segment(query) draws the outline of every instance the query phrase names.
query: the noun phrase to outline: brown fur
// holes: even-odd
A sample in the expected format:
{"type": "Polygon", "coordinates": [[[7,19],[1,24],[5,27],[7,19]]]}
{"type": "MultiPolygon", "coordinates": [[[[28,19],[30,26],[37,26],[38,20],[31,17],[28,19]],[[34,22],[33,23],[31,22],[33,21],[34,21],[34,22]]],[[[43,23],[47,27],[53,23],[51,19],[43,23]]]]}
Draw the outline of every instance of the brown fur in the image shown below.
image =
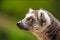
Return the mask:
{"type": "MultiPolygon", "coordinates": [[[[31,13],[34,13],[35,14],[34,17],[37,17],[35,19],[38,19],[36,20],[37,22],[35,22],[36,24],[35,25],[33,24],[32,26],[28,24],[28,22],[26,21],[26,19],[18,22],[18,24],[17,24],[19,28],[23,29],[23,30],[28,30],[31,32],[38,38],[38,40],[60,40],[60,22],[52,14],[44,10],[44,12],[46,12],[48,14],[49,17],[47,17],[47,18],[51,18],[49,19],[50,20],[50,22],[46,19],[46,17],[45,18],[43,14],[40,16],[38,15],[38,12],[39,10],[34,10],[34,11],[32,11],[31,13]],[[41,20],[41,19],[46,19],[45,21],[45,25],[43,25],[44,20],[41,20]],[[39,17],[41,18],[39,19],[39,17]],[[48,21],[48,23],[46,21],[48,21]],[[48,23],[50,23],[49,25],[48,23]],[[29,25],[28,27],[27,25],[29,25]],[[37,22],[39,22],[37,23],[37,22]],[[26,22],[26,23],[25,22],[26,22]],[[37,25],[37,26],[36,25],[37,25]]],[[[42,12],[43,13],[43,12],[42,12]]]]}
{"type": "Polygon", "coordinates": [[[33,34],[36,35],[38,39],[39,40],[60,40],[60,23],[50,12],[49,15],[51,19],[51,25],[41,28],[36,31],[35,29],[33,32],[33,34]],[[38,32],[37,33],[37,31],[38,31],[38,32]],[[35,33],[36,33],[37,34],[35,34],[35,33]]]}

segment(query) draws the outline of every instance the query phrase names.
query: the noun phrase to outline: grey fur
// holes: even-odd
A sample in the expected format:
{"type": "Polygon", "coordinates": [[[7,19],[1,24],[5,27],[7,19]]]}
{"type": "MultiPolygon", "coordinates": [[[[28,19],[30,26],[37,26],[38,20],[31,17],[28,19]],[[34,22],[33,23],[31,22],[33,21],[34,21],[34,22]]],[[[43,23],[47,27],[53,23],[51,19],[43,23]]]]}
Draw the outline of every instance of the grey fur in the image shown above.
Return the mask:
{"type": "Polygon", "coordinates": [[[60,40],[60,23],[52,14],[48,12],[48,13],[50,17],[52,22],[51,21],[51,25],[48,26],[46,30],[46,33],[48,33],[48,38],[49,36],[50,40],[60,40]],[[47,30],[48,29],[50,30],[47,30]]]}
{"type": "MultiPolygon", "coordinates": [[[[33,32],[34,35],[35,33],[39,36],[37,36],[38,40],[60,40],[60,22],[51,13],[45,10],[44,10],[48,15],[50,17],[51,24],[47,26],[44,27],[40,27],[43,26],[43,23],[45,23],[46,26],[46,22],[47,20],[45,20],[45,18],[43,16],[45,15],[42,15],[43,19],[42,19],[43,21],[41,21],[41,18],[39,19],[37,16],[40,16],[38,15],[36,16],[37,18],[34,18],[35,23],[31,24],[28,23],[27,20],[22,21],[24,20],[18,22],[18,24],[17,24],[19,28],[24,29],[24,30],[32,30],[31,32],[33,32]],[[36,19],[38,19],[36,20],[36,19]],[[37,26],[35,27],[35,26],[37,26]],[[36,24],[36,25],[35,25],[36,24]]],[[[38,12],[37,12],[38,10],[36,11],[36,10],[34,11],[35,14],[37,13],[38,14],[38,12]]]]}

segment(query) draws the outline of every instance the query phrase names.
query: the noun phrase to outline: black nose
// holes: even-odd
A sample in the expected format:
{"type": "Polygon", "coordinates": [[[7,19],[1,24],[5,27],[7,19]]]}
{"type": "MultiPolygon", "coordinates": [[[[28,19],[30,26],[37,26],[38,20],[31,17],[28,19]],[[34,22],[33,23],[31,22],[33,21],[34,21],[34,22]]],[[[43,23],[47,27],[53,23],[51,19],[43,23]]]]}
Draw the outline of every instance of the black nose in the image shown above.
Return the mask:
{"type": "Polygon", "coordinates": [[[17,25],[19,28],[23,28],[23,23],[21,22],[19,23],[17,23],[17,25]]]}
{"type": "Polygon", "coordinates": [[[21,23],[17,23],[17,26],[21,26],[20,27],[24,24],[20,22],[21,23]]]}
{"type": "Polygon", "coordinates": [[[17,26],[21,25],[19,24],[21,23],[17,23],[17,26]]]}
{"type": "Polygon", "coordinates": [[[17,22],[17,26],[21,29],[28,30],[28,28],[25,28],[25,27],[22,22],[18,23],[17,22]]]}

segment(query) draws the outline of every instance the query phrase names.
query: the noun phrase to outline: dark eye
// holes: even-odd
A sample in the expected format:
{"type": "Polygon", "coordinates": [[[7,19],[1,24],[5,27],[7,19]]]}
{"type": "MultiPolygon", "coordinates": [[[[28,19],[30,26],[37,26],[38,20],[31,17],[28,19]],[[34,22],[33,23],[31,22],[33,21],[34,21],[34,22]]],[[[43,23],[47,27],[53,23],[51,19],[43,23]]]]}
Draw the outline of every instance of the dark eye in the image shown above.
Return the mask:
{"type": "Polygon", "coordinates": [[[32,23],[33,21],[33,19],[31,17],[28,21],[30,22],[28,23],[32,23]]]}
{"type": "Polygon", "coordinates": [[[33,22],[33,18],[31,17],[27,19],[29,23],[32,23],[33,22]]]}

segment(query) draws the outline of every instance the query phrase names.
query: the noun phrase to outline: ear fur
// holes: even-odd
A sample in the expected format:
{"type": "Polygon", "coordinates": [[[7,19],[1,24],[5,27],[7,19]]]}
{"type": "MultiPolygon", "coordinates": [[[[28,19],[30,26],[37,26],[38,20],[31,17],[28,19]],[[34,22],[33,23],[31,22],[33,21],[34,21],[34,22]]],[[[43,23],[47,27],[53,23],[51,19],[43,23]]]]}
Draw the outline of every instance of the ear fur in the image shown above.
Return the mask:
{"type": "Polygon", "coordinates": [[[40,9],[38,13],[38,17],[40,21],[41,17],[47,21],[47,24],[50,24],[51,20],[50,21],[50,16],[48,15],[48,11],[41,9],[40,9]],[[42,17],[41,15],[42,13],[42,17]]]}
{"type": "Polygon", "coordinates": [[[32,12],[34,10],[31,8],[29,8],[29,12],[32,12]]]}

